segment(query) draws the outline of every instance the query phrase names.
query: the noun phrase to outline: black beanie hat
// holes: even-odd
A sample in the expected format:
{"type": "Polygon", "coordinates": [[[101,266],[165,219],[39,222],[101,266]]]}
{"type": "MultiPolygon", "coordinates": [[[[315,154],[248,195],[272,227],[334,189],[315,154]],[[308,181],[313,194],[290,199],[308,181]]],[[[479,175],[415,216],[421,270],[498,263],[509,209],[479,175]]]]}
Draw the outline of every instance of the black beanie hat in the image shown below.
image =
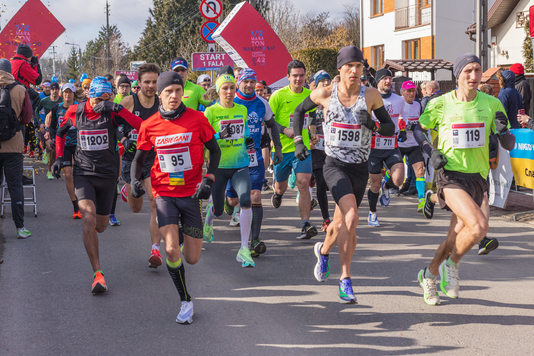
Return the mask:
{"type": "Polygon", "coordinates": [[[16,52],[16,54],[19,54],[25,57],[25,58],[29,58],[33,56],[33,52],[31,48],[27,45],[23,43],[22,43],[18,45],[16,52]]]}
{"type": "Polygon", "coordinates": [[[226,74],[233,76],[234,76],[234,72],[232,67],[228,65],[226,65],[221,67],[217,70],[216,75],[219,76],[226,74]]]}
{"type": "Polygon", "coordinates": [[[354,45],[350,45],[342,48],[339,50],[337,58],[337,68],[339,69],[345,64],[352,62],[363,62],[363,54],[361,50],[355,46],[354,45]]]}
{"type": "Polygon", "coordinates": [[[380,81],[382,78],[389,76],[393,77],[392,73],[390,70],[383,68],[376,72],[375,78],[377,85],[380,81]]]}
{"type": "Polygon", "coordinates": [[[161,74],[157,80],[157,89],[159,94],[161,94],[164,89],[168,86],[175,84],[178,84],[184,87],[184,83],[182,78],[177,72],[171,71],[167,71],[162,73],[161,74]]]}
{"type": "Polygon", "coordinates": [[[131,85],[131,82],[127,76],[123,76],[119,79],[118,83],[119,87],[121,84],[126,84],[124,83],[131,85]]]}

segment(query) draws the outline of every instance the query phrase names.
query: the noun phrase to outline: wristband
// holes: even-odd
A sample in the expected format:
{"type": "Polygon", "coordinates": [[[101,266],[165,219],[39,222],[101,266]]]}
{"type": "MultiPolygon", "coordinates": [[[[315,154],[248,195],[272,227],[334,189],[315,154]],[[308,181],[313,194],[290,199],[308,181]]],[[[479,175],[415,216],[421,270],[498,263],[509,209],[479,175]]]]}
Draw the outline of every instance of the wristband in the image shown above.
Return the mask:
{"type": "MultiPolygon", "coordinates": [[[[206,173],[204,177],[210,179],[212,179],[208,176],[211,174],[207,173],[206,173]]],[[[213,180],[212,178],[213,183],[215,180],[215,175],[213,180]]]]}
{"type": "Polygon", "coordinates": [[[294,139],[294,143],[299,142],[303,140],[303,137],[299,135],[300,136],[295,136],[294,139]]]}
{"type": "Polygon", "coordinates": [[[378,132],[380,129],[380,124],[379,122],[375,122],[375,127],[376,125],[374,132],[378,132]]]}

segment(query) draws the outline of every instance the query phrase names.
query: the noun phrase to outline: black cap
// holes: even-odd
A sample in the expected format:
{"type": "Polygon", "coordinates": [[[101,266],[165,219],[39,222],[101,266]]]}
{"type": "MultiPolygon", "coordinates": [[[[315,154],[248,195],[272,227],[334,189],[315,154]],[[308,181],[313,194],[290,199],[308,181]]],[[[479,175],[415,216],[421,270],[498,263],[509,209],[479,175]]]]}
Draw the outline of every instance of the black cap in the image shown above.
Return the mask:
{"type": "Polygon", "coordinates": [[[345,64],[352,62],[363,62],[364,59],[362,51],[354,45],[350,45],[342,48],[339,50],[337,60],[337,68],[339,69],[345,64]]]}
{"type": "Polygon", "coordinates": [[[375,79],[377,84],[385,77],[389,76],[393,77],[392,73],[390,70],[383,68],[376,72],[375,79]]]}
{"type": "Polygon", "coordinates": [[[226,65],[221,67],[216,71],[217,76],[219,76],[227,74],[234,76],[234,72],[232,67],[228,65],[226,65]]]}
{"type": "Polygon", "coordinates": [[[184,83],[182,78],[177,72],[171,71],[167,71],[162,73],[161,74],[157,80],[157,89],[159,94],[161,94],[164,89],[168,86],[175,84],[178,84],[184,87],[184,83]]]}
{"type": "Polygon", "coordinates": [[[119,87],[121,84],[126,84],[131,85],[131,82],[127,76],[123,76],[119,79],[118,83],[119,87]]]}
{"type": "Polygon", "coordinates": [[[59,90],[60,88],[58,83],[56,82],[52,82],[50,85],[50,89],[57,89],[59,90]]]}
{"type": "Polygon", "coordinates": [[[29,58],[33,56],[33,52],[31,48],[27,45],[23,43],[22,43],[18,45],[16,52],[16,54],[19,54],[25,57],[25,58],[29,58]]]}

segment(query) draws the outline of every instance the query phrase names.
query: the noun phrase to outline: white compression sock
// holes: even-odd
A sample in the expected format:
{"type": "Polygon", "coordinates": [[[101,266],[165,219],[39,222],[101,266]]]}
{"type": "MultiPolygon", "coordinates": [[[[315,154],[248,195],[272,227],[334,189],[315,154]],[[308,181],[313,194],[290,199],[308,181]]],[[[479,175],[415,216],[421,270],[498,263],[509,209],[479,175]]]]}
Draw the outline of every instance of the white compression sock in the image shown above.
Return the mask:
{"type": "Polygon", "coordinates": [[[208,213],[208,209],[206,209],[206,223],[209,225],[213,224],[214,216],[214,208],[212,204],[211,209],[208,213]]]}
{"type": "Polygon", "coordinates": [[[251,208],[246,209],[242,208],[241,210],[240,217],[240,221],[241,243],[241,247],[247,247],[248,249],[248,243],[250,235],[251,230],[252,210],[251,208]]]}

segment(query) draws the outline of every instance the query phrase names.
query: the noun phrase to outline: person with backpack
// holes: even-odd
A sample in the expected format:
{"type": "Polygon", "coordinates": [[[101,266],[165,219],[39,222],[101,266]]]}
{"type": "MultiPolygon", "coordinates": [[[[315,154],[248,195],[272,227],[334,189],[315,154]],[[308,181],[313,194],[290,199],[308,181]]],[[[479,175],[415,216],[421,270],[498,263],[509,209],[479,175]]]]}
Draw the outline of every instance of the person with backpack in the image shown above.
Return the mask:
{"type": "Polygon", "coordinates": [[[3,169],[11,201],[12,216],[18,231],[18,238],[22,239],[32,235],[24,226],[24,200],[23,185],[22,181],[23,177],[23,159],[24,139],[21,129],[24,125],[30,122],[32,117],[32,109],[29,95],[22,85],[16,82],[12,74],[10,61],[3,58],[0,61],[0,173],[3,169]]]}

